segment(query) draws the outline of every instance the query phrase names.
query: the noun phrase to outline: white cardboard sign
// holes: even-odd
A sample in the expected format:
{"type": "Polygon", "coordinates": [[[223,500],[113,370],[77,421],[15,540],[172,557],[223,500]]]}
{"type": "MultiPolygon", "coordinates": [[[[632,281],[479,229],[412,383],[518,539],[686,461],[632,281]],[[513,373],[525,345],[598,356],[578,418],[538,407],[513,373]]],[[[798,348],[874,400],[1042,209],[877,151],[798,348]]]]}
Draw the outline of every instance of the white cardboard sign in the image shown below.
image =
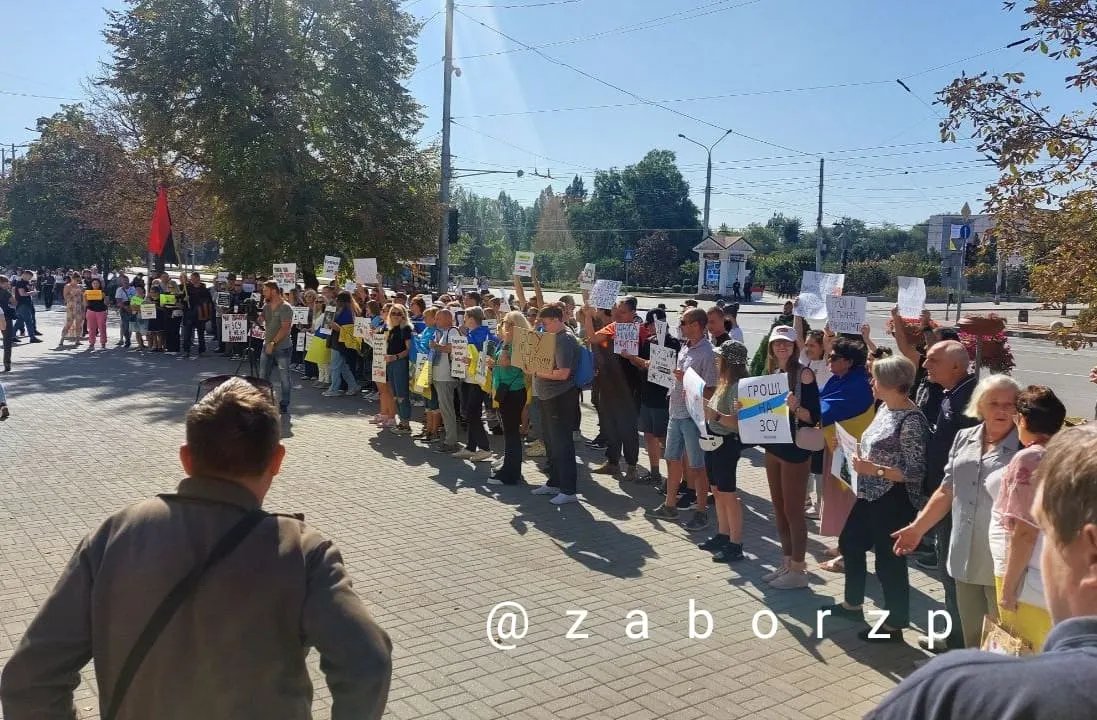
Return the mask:
{"type": "Polygon", "coordinates": [[[900,316],[904,318],[920,318],[924,309],[926,297],[925,283],[923,278],[899,276],[897,279],[898,283],[898,304],[900,316]]]}
{"type": "Polygon", "coordinates": [[[246,342],[247,338],[247,326],[246,315],[242,314],[228,314],[222,316],[222,336],[225,342],[235,342],[239,343],[246,342]]]}
{"type": "Polygon", "coordinates": [[[590,303],[595,307],[599,309],[612,309],[615,303],[621,287],[622,281],[599,279],[595,281],[590,294],[590,303]]]}
{"type": "Polygon", "coordinates": [[[803,271],[801,286],[798,298],[794,307],[794,315],[811,320],[821,320],[827,318],[827,308],[825,298],[829,296],[841,295],[844,285],[844,274],[819,273],[812,271],[803,271]]]}
{"type": "Polygon", "coordinates": [[[650,363],[648,369],[647,380],[670,390],[674,388],[675,382],[674,372],[677,364],[677,352],[672,348],[661,345],[651,344],[650,349],[650,363]]]}
{"type": "Polygon", "coordinates": [[[520,251],[515,253],[514,270],[513,274],[522,277],[530,277],[534,261],[534,252],[529,252],[520,251]]]}
{"type": "Polygon", "coordinates": [[[364,285],[374,285],[378,282],[377,263],[376,258],[356,258],[353,262],[356,281],[364,285]]]}
{"type": "Polygon", "coordinates": [[[635,323],[618,323],[615,325],[614,346],[614,352],[619,355],[625,353],[636,355],[639,353],[639,326],[635,323]]]}
{"type": "Polygon", "coordinates": [[[325,277],[335,277],[339,269],[340,263],[340,257],[336,256],[325,256],[323,266],[323,273],[325,277]]]}
{"type": "Polygon", "coordinates": [[[825,297],[828,320],[828,324],[832,331],[838,334],[852,334],[861,335],[861,326],[865,323],[866,311],[866,298],[855,296],[836,296],[830,295],[825,297]]]}

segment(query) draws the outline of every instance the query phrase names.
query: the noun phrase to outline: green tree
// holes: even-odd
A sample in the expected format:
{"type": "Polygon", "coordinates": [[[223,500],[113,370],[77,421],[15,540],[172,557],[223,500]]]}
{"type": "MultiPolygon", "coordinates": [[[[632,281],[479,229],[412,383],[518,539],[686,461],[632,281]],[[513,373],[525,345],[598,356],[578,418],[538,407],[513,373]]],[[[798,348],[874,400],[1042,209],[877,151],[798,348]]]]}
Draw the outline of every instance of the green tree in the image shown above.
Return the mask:
{"type": "Polygon", "coordinates": [[[665,232],[657,232],[638,241],[630,268],[630,281],[633,285],[648,287],[663,287],[674,284],[679,276],[679,267],[677,263],[672,264],[667,262],[667,258],[677,255],[676,248],[672,245],[665,232]]]}
{"type": "Polygon", "coordinates": [[[417,149],[414,137],[421,124],[420,108],[401,82],[413,68],[417,23],[392,0],[128,0],[128,9],[111,12],[105,36],[114,53],[102,82],[126,98],[149,146],[163,155],[181,158],[202,171],[218,201],[217,223],[228,263],[253,270],[279,260],[292,260],[305,267],[316,266],[325,254],[378,257],[383,268],[431,249],[439,229],[436,153],[417,149]]]}

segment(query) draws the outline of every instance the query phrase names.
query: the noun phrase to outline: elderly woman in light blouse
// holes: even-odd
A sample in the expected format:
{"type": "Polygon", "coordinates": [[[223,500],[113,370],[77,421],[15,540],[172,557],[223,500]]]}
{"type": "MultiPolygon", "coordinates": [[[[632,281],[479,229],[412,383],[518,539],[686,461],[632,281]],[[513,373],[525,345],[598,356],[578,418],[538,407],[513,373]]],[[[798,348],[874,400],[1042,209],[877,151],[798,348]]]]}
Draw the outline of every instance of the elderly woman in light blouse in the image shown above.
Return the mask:
{"type": "Polygon", "coordinates": [[[1020,448],[1017,429],[1014,423],[1016,403],[1021,387],[1017,381],[1007,375],[990,375],[979,382],[964,413],[981,421],[979,425],[960,431],[955,438],[947,463],[942,483],[914,522],[894,534],[896,554],[904,555],[914,551],[923,536],[951,511],[952,521],[947,572],[956,581],[959,618],[951,618],[954,623],[959,621],[966,647],[980,646],[983,615],[998,618],[994,567],[989,538],[994,499],[984,483],[992,474],[1006,467],[1020,448]]]}
{"type": "Polygon", "coordinates": [[[908,394],[915,377],[915,365],[904,357],[885,357],[874,362],[871,379],[873,394],[882,404],[860,438],[859,454],[851,460],[857,476],[857,498],[839,538],[839,548],[845,562],[845,592],[843,601],[823,608],[835,616],[862,621],[867,571],[866,552],[874,550],[876,573],[883,590],[888,617],[878,631],[863,630],[858,637],[868,642],[901,642],[903,629],[909,625],[909,582],[906,558],[894,554],[891,533],[909,523],[926,502],[922,487],[926,470],[926,448],[929,431],[928,421],[908,394]]]}

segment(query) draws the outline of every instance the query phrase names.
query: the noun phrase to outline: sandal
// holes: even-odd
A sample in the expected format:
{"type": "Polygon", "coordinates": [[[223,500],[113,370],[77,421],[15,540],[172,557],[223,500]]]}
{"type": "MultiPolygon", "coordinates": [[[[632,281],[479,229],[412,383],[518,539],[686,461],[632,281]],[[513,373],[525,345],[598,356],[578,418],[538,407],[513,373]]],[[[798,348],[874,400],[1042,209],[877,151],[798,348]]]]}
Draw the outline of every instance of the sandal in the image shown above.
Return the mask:
{"type": "Polygon", "coordinates": [[[836,547],[827,548],[824,552],[824,556],[831,558],[837,558],[841,556],[839,549],[835,546],[836,547]]]}
{"type": "Polygon", "coordinates": [[[845,569],[843,560],[840,556],[820,564],[820,569],[825,571],[837,573],[843,573],[845,569]]]}

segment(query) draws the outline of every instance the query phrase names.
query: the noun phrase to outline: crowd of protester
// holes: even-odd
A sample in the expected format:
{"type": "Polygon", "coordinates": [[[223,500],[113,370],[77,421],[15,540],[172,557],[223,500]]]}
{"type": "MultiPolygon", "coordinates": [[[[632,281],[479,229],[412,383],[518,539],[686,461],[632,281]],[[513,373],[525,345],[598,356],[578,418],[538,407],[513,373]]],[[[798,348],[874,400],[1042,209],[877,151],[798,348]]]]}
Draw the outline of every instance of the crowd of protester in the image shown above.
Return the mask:
{"type": "MultiPolygon", "coordinates": [[[[268,278],[225,273],[208,286],[198,274],[99,278],[87,271],[42,275],[21,272],[16,283],[0,277],[0,299],[5,311],[5,367],[10,367],[9,340],[19,329],[38,342],[32,296],[46,291],[65,304],[66,319],[59,343],[107,348],[107,312],[119,315],[117,346],[194,358],[211,350],[240,360],[255,359],[260,377],[275,381],[280,412],[289,413],[293,372],[313,381],[325,396],[359,397],[378,404],[371,421],[386,432],[411,437],[420,406],[423,423],[412,440],[471,463],[491,463],[485,482],[495,485],[525,485],[525,459],[543,460],[543,480],[530,485],[556,505],[578,502],[581,489],[575,452],[585,391],[597,412],[598,435],[587,443],[605,455],[591,473],[655,487],[664,497],[645,514],[699,533],[709,528],[714,505],[715,529],[699,546],[718,563],[744,562],[743,513],[737,493],[737,465],[746,447],[738,434],[738,383],[751,375],[735,304],[705,310],[688,300],[672,327],[662,306],[640,314],[635,297],[618,297],[612,308],[595,308],[586,294],[546,303],[537,284],[530,298],[518,277],[509,296],[478,290],[412,295],[359,284],[286,286],[268,278]],[[529,373],[513,363],[516,335],[531,329],[556,335],[552,366],[529,373]],[[654,345],[675,349],[674,387],[666,388],[647,379],[654,345]],[[704,379],[705,428],[691,418],[683,378],[688,370],[704,379]],[[219,320],[228,314],[247,317],[247,339],[230,342],[219,320]],[[619,326],[639,325],[637,353],[614,350],[619,326]],[[503,453],[493,454],[490,435],[504,435],[503,453]],[[640,445],[645,447],[648,466],[641,469],[640,445]],[[468,349],[468,358],[455,356],[457,344],[468,349]]],[[[953,632],[943,644],[921,643],[931,652],[980,646],[984,617],[1000,622],[1036,650],[1045,643],[1053,624],[1043,593],[1039,553],[1046,536],[1035,513],[1046,449],[1064,426],[1067,410],[1049,387],[1021,385],[1007,375],[975,376],[968,352],[952,329],[936,327],[927,310],[913,328],[893,309],[889,330],[895,349],[875,345],[866,326],[858,337],[811,329],[787,307],[764,341],[765,372],[786,374],[792,442],[761,446],[782,558],[763,578],[773,589],[794,590],[811,584],[806,552],[809,520],[820,518],[823,534],[838,539],[822,569],[845,573],[842,600],[824,606],[833,616],[862,622],[870,550],[889,616],[880,628],[859,633],[865,642],[901,642],[911,619],[907,555],[939,573],[953,632]],[[850,478],[832,474],[839,429],[858,443],[850,478]]]]}

